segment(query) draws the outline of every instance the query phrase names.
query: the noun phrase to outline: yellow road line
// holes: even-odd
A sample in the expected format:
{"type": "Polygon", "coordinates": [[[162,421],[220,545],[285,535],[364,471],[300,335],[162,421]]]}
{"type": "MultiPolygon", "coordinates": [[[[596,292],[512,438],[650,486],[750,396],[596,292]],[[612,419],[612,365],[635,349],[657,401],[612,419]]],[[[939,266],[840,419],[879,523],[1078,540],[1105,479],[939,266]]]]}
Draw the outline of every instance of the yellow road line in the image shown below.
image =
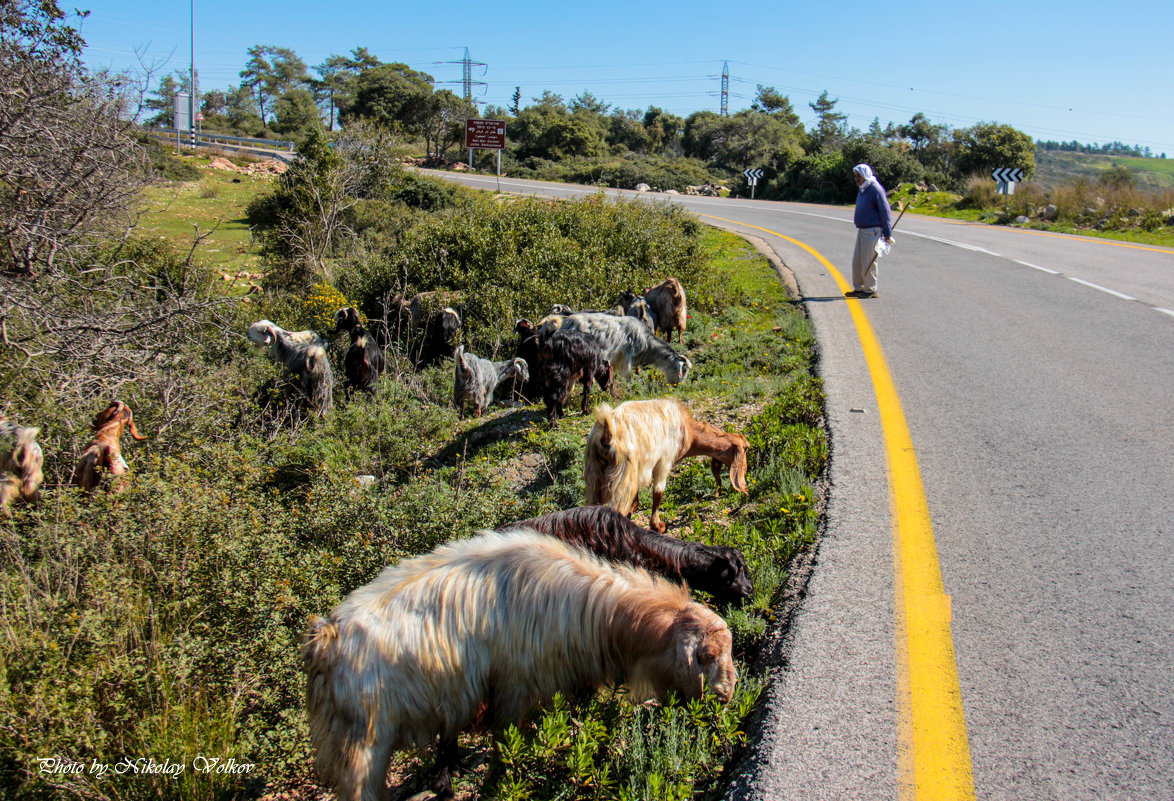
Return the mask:
{"type": "MultiPolygon", "coordinates": [[[[893,523],[899,723],[899,789],[903,801],[971,801],[975,798],[967,732],[952,640],[950,598],[944,591],[934,535],[914,447],[897,392],[879,342],[858,299],[846,300],[859,337],[874,385],[885,439],[893,523]]],[[[826,268],[843,293],[851,287],[825,257],[804,243],[765,228],[746,226],[777,236],[807,251],[826,268]]],[[[733,220],[707,215],[716,220],[743,225],[733,220]]]]}

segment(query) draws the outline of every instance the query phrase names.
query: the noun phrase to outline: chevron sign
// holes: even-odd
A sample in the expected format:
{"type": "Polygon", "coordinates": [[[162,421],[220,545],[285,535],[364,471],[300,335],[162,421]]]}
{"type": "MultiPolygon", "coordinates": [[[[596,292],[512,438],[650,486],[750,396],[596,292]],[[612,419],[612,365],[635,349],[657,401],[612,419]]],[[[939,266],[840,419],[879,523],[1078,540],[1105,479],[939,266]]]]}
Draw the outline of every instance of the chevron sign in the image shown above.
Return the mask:
{"type": "Polygon", "coordinates": [[[763,170],[760,168],[749,168],[744,170],[744,174],[750,184],[753,185],[757,183],[758,179],[763,178],[763,170]]]}
{"type": "Polygon", "coordinates": [[[1021,182],[1023,179],[1023,170],[1019,168],[999,168],[994,170],[992,174],[995,181],[1002,183],[1015,182],[1021,182]]]}

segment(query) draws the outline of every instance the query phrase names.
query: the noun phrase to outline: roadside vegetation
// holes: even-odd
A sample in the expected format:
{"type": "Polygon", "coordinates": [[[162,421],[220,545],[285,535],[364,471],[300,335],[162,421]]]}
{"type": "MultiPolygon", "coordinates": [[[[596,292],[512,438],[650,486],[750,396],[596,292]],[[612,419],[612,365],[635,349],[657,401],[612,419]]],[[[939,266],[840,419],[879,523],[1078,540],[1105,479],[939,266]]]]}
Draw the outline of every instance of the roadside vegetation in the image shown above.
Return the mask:
{"type": "MultiPolygon", "coordinates": [[[[385,273],[360,273],[342,258],[331,266],[349,297],[329,283],[274,289],[219,305],[169,358],[179,369],[107,376],[100,368],[7,359],[3,408],[10,417],[41,426],[48,484],[40,507],[20,507],[3,525],[3,629],[2,780],[22,797],[248,797],[279,789],[313,789],[297,642],[310,614],[322,614],[386,565],[476,530],[582,503],[582,446],[591,420],[574,415],[552,432],[538,407],[499,410],[480,420],[459,420],[450,405],[451,361],[417,375],[402,362],[374,399],[342,400],[322,423],[274,426],[261,398],[276,369],[240,336],[250,322],[266,316],[289,328],[323,328],[323,313],[383,290],[385,273]],[[134,479],[126,493],[83,500],[67,483],[73,459],[88,439],[88,420],[103,404],[109,387],[131,405],[146,441],[125,446],[134,479]],[[36,760],[48,755],[75,762],[114,764],[125,754],[190,764],[200,754],[256,766],[245,775],[112,776],[40,774],[36,760]],[[51,376],[74,377],[86,368],[93,392],[63,391],[51,376]],[[359,473],[376,477],[371,487],[355,483],[359,473]]],[[[657,371],[646,371],[622,385],[625,399],[676,394],[703,418],[748,434],[753,446],[749,498],[727,491],[718,499],[704,460],[681,465],[669,488],[662,511],[679,536],[741,547],[750,563],[758,592],[749,604],[728,614],[741,662],[739,692],[727,708],[710,701],[635,708],[618,698],[569,698],[496,738],[469,738],[475,769],[456,787],[500,798],[691,798],[720,788],[724,768],[745,738],[745,720],[765,680],[751,665],[792,556],[814,542],[818,518],[816,481],[827,456],[811,331],[764,260],[740,239],[702,226],[672,209],[589,200],[572,204],[522,200],[503,204],[471,195],[460,199],[460,211],[423,215],[397,238],[411,280],[432,274],[437,285],[463,275],[503,290],[485,293],[483,314],[470,314],[467,345],[505,350],[513,315],[539,316],[553,297],[587,305],[606,305],[621,286],[640,286],[673,272],[690,288],[691,319],[684,346],[695,363],[694,378],[672,391],[657,371]],[[449,243],[448,274],[425,257],[441,241],[449,243]],[[511,239],[532,247],[501,251],[511,239]],[[532,237],[549,230],[546,246],[532,237]]],[[[223,267],[149,234],[151,249],[126,269],[152,273],[164,261],[203,273],[210,298],[227,291],[213,279],[223,267]]],[[[241,197],[225,193],[195,209],[174,203],[175,223],[206,225],[238,213],[241,197]]],[[[396,761],[397,778],[411,785],[430,764],[408,755],[396,761]]],[[[168,228],[166,207],[148,214],[157,231],[168,228]]],[[[196,186],[218,177],[204,167],[196,186]]],[[[246,184],[264,193],[273,179],[246,184]]]]}
{"type": "MultiPolygon", "coordinates": [[[[640,289],[675,274],[689,291],[691,317],[683,346],[696,367],[688,380],[674,389],[652,368],[620,383],[624,399],[677,395],[701,418],[746,434],[752,443],[749,495],[716,491],[706,463],[684,463],[674,475],[661,512],[677,535],[743,549],[757,588],[752,600],[725,613],[733,632],[741,679],[733,701],[632,707],[622,696],[562,698],[511,730],[463,740],[472,769],[456,784],[462,798],[696,798],[717,795],[746,736],[746,719],[766,680],[754,659],[795,555],[812,546],[819,527],[819,480],[828,452],[811,329],[765,261],[737,237],[707,228],[676,208],[591,198],[573,204],[475,194],[406,171],[377,143],[393,141],[388,130],[351,128],[348,139],[308,139],[299,159],[281,177],[244,178],[200,160],[146,152],[134,136],[116,139],[156,182],[120,210],[137,225],[91,233],[60,258],[50,229],[43,250],[0,269],[3,310],[0,412],[23,425],[36,426],[45,458],[40,502],[14,504],[0,521],[0,782],[13,799],[252,798],[274,793],[322,796],[312,772],[298,643],[311,615],[323,614],[387,565],[475,531],[583,502],[582,453],[590,418],[572,414],[551,431],[539,407],[496,408],[483,419],[459,419],[451,405],[452,361],[417,373],[397,350],[375,397],[337,397],[325,420],[305,420],[281,406],[279,369],[242,336],[257,318],[325,333],[340,305],[370,308],[388,294],[437,289],[463,296],[468,315],[462,342],[484,355],[510,353],[516,317],[538,318],[553,301],[608,307],[622,288],[640,289]],[[92,436],[90,421],[113,397],[128,403],[146,440],[123,439],[130,476],[125,491],[84,496],[69,483],[74,465],[92,436]],[[222,278],[249,274],[249,286],[222,278]]],[[[410,795],[430,765],[428,754],[398,757],[392,780],[410,795]]],[[[335,340],[329,354],[337,366],[345,343],[335,340]]]]}

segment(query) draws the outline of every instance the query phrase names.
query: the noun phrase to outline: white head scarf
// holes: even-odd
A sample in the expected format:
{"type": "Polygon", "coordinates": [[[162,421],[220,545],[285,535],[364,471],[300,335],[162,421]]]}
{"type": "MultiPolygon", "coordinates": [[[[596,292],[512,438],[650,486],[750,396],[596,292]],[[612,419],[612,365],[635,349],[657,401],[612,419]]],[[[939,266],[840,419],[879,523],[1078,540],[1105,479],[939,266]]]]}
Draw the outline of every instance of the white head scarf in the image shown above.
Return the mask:
{"type": "Polygon", "coordinates": [[[853,168],[854,173],[864,179],[864,183],[859,186],[859,191],[863,191],[870,183],[874,183],[876,179],[869,164],[862,163],[853,168]]]}

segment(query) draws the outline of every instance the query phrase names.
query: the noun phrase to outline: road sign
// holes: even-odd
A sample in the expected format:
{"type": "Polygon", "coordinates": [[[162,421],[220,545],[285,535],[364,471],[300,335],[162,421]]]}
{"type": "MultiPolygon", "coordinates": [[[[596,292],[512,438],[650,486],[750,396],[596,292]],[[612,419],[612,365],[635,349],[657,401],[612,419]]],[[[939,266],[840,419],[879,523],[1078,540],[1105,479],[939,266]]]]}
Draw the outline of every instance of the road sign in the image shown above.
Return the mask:
{"type": "Polygon", "coordinates": [[[187,93],[177,93],[174,97],[174,128],[178,131],[187,131],[192,130],[193,126],[190,111],[191,96],[187,93]]]}
{"type": "Polygon", "coordinates": [[[996,168],[992,173],[994,180],[1001,183],[1014,182],[1021,182],[1023,179],[1023,170],[1019,168],[996,168]]]}
{"type": "Polygon", "coordinates": [[[760,168],[749,168],[744,170],[744,174],[748,181],[749,185],[754,186],[759,179],[763,177],[763,170],[760,168]]]}
{"type": "Polygon", "coordinates": [[[466,148],[471,149],[501,150],[505,148],[505,122],[500,120],[468,119],[466,123],[466,148]]]}

